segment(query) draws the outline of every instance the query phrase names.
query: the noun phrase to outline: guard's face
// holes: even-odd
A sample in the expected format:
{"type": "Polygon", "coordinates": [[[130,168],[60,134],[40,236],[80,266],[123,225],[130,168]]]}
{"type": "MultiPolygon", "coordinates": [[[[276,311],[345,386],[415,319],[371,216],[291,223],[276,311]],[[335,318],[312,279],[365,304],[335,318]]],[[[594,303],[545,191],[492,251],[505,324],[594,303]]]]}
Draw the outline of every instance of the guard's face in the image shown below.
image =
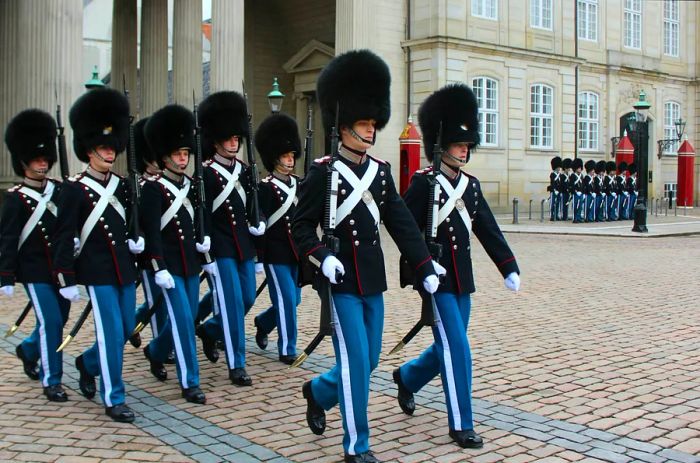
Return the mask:
{"type": "Polygon", "coordinates": [[[469,143],[463,142],[456,142],[449,145],[446,152],[447,156],[443,156],[443,161],[451,167],[460,168],[467,163],[470,150],[470,146],[469,143]]]}
{"type": "Polygon", "coordinates": [[[341,139],[343,144],[352,149],[359,151],[367,151],[373,144],[376,128],[376,120],[372,119],[366,120],[359,120],[354,123],[351,129],[347,127],[341,127],[341,139]],[[357,135],[357,137],[353,136],[352,131],[357,135]],[[357,138],[358,136],[361,140],[357,138]]]}
{"type": "Polygon", "coordinates": [[[295,165],[295,161],[294,152],[283,153],[279,158],[278,161],[274,169],[283,174],[288,175],[293,171],[295,165]]]}
{"type": "Polygon", "coordinates": [[[171,170],[176,173],[183,174],[189,162],[190,152],[188,148],[182,148],[171,153],[167,159],[166,157],[166,166],[171,170]]]}
{"type": "Polygon", "coordinates": [[[240,136],[234,135],[225,140],[215,144],[216,151],[223,156],[229,158],[233,158],[239,150],[240,144],[240,136]]]}
{"type": "Polygon", "coordinates": [[[113,147],[109,146],[101,145],[96,147],[88,153],[89,163],[94,169],[101,172],[105,172],[111,169],[113,163],[116,158],[116,153],[113,147]]]}
{"type": "Polygon", "coordinates": [[[41,156],[33,159],[26,165],[24,169],[26,177],[43,180],[46,176],[50,167],[50,164],[48,158],[41,156]]]}

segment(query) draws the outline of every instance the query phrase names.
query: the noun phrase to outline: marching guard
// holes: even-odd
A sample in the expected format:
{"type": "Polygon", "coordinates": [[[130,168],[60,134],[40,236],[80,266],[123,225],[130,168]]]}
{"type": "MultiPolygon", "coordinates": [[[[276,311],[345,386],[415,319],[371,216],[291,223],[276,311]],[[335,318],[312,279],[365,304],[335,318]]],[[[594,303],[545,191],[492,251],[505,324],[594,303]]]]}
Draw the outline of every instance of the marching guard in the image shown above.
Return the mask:
{"type": "Polygon", "coordinates": [[[606,169],[606,162],[602,160],[595,163],[595,176],[593,179],[593,190],[595,194],[595,216],[594,220],[597,222],[601,222],[605,220],[607,214],[606,205],[606,194],[603,183],[606,169]]]}
{"type": "Polygon", "coordinates": [[[606,198],[607,204],[605,205],[607,212],[607,221],[618,221],[618,196],[619,188],[617,182],[616,173],[617,167],[615,161],[608,161],[606,164],[606,168],[607,174],[604,179],[604,189],[606,193],[606,198]]]}
{"type": "Polygon", "coordinates": [[[317,92],[326,136],[332,134],[332,127],[340,131],[341,146],[329,146],[334,155],[315,160],[300,187],[299,200],[292,226],[292,233],[302,255],[320,270],[316,273],[317,283],[322,277],[330,280],[332,297],[330,303],[336,364],[331,370],[303,384],[302,391],[307,401],[307,423],[314,434],[322,434],[325,429],[325,412],[339,403],[344,429],[343,445],[346,462],[378,462],[369,449],[369,425],[367,415],[370,374],[378,364],[382,337],[384,304],[382,293],[387,289],[383,255],[378,227],[381,220],[429,293],[434,292],[438,284],[435,268],[421,234],[404,202],[396,191],[389,164],[366,153],[375,143],[377,131],[385,127],[390,117],[390,75],[388,67],[382,59],[368,50],[353,50],[335,57],[322,71],[317,82],[317,92]],[[336,254],[327,246],[328,241],[321,242],[317,234],[318,224],[328,222],[333,198],[337,198],[337,209],[332,228],[334,232],[330,240],[338,244],[336,254]]]}
{"type": "MultiPolygon", "coordinates": [[[[478,179],[460,170],[468,163],[472,151],[479,143],[478,105],[472,90],[464,84],[453,84],[442,88],[428,97],[420,107],[418,115],[427,159],[433,161],[433,146],[439,142],[442,153],[440,171],[436,176],[440,192],[435,241],[443,251],[438,263],[448,271],[433,297],[434,322],[433,333],[435,342],[417,358],[394,370],[393,377],[398,387],[398,402],[404,412],[412,416],[415,409],[414,394],[436,376],[441,375],[448,415],[449,435],[462,448],[481,448],[484,440],[474,431],[471,400],[472,384],[472,362],[467,332],[471,309],[471,295],[475,290],[471,254],[471,241],[476,236],[504,278],[505,286],[514,291],[519,291],[520,282],[518,265],[483,195],[478,179]]],[[[428,179],[432,166],[415,173],[403,199],[421,228],[426,229],[427,211],[431,190],[428,179]]]]}
{"type": "Polygon", "coordinates": [[[559,156],[556,156],[551,159],[550,163],[552,170],[549,177],[550,183],[547,189],[550,193],[550,221],[560,220],[560,215],[562,202],[561,189],[561,173],[562,161],[559,156]]]}
{"type": "MultiPolygon", "coordinates": [[[[194,149],[194,116],[188,109],[175,104],[162,107],[150,117],[143,130],[155,160],[163,172],[157,179],[145,182],[141,197],[141,221],[146,239],[145,258],[150,262],[156,285],[161,288],[168,316],[167,320],[156,337],[144,349],[144,353],[150,364],[150,369],[154,376],[161,381],[168,377],[163,365],[173,347],[175,352],[176,366],[183,397],[189,402],[202,404],[207,401],[199,386],[199,368],[197,360],[194,320],[199,302],[199,292],[200,254],[209,253],[210,239],[206,235],[199,244],[195,237],[195,213],[193,205],[197,201],[191,179],[185,173],[191,153],[194,149]]],[[[204,271],[213,272],[214,264],[203,262],[204,271]]]]}
{"type": "Polygon", "coordinates": [[[282,113],[267,117],[260,125],[255,135],[255,144],[269,175],[261,180],[259,191],[260,208],[268,220],[265,234],[257,238],[258,260],[256,267],[262,267],[267,279],[269,292],[272,305],[254,318],[256,329],[256,341],[261,350],[267,347],[267,336],[276,326],[278,331],[278,348],[279,360],[286,364],[292,364],[296,358],[297,327],[296,318],[296,309],[301,299],[300,289],[297,285],[299,262],[298,252],[291,231],[297,198],[298,179],[293,173],[296,161],[301,155],[301,145],[296,120],[282,113]]]}
{"type": "Polygon", "coordinates": [[[638,178],[637,167],[636,163],[631,163],[628,167],[629,177],[627,177],[626,185],[626,189],[630,197],[628,202],[627,213],[628,218],[633,219],[635,214],[633,213],[638,197],[638,186],[637,182],[638,178]]]}
{"type": "Polygon", "coordinates": [[[586,199],[584,192],[583,173],[583,162],[581,158],[575,158],[572,162],[573,171],[569,178],[570,190],[571,194],[573,197],[573,211],[574,215],[573,219],[573,223],[581,223],[585,221],[586,217],[586,213],[585,209],[586,199]]]}
{"type": "Polygon", "coordinates": [[[629,201],[629,193],[626,189],[627,173],[628,166],[625,161],[621,161],[618,165],[618,174],[616,178],[619,190],[619,197],[618,204],[619,208],[618,213],[618,220],[626,220],[630,218],[627,214],[627,204],[629,201]]]}
{"type": "Polygon", "coordinates": [[[586,173],[583,179],[584,193],[586,198],[585,207],[585,222],[594,222],[596,218],[596,197],[597,195],[594,188],[595,170],[596,164],[594,160],[587,160],[584,166],[586,173]]]}
{"type": "Polygon", "coordinates": [[[569,221],[569,209],[572,199],[573,192],[571,188],[570,179],[572,175],[572,158],[565,158],[562,162],[562,171],[560,175],[561,201],[561,219],[565,221],[569,221]]]}
{"type": "Polygon", "coordinates": [[[245,368],[245,334],[244,317],[255,302],[255,258],[256,252],[251,235],[260,237],[265,231],[265,223],[249,224],[249,206],[253,203],[247,199],[251,189],[251,177],[248,166],[237,158],[243,139],[249,136],[245,99],[239,93],[231,91],[221,91],[208,96],[200,105],[200,116],[206,156],[212,156],[204,165],[204,180],[207,216],[211,223],[211,254],[215,264],[215,273],[210,275],[213,284],[214,316],[197,327],[197,334],[202,340],[205,354],[210,361],[218,360],[217,341],[223,341],[229,372],[229,379],[234,385],[249,386],[253,383],[245,368]]]}
{"type": "Polygon", "coordinates": [[[54,237],[54,274],[63,297],[74,302],[80,299],[78,284],[85,285],[91,301],[95,325],[96,342],[75,360],[80,375],[79,388],[88,399],[96,394],[95,377],[100,376],[100,393],[107,415],[116,421],[132,422],[135,418],[132,410],[126,405],[122,369],[124,345],[134,328],[136,266],[134,256],[144,250],[144,240],[128,238],[127,221],[131,212],[130,191],[126,179],[110,171],[115,159],[126,147],[128,137],[129,105],[125,96],[113,89],[103,88],[90,91],[79,98],[70,110],[69,118],[74,134],[74,151],[79,160],[89,164],[85,171],[64,182],[59,199],[59,211],[54,237]],[[79,235],[79,246],[74,253],[74,238],[79,235]]]}
{"type": "Polygon", "coordinates": [[[15,282],[22,283],[35,311],[37,324],[33,333],[16,347],[16,354],[22,361],[25,374],[32,379],[39,379],[48,400],[56,402],[66,402],[68,397],[61,384],[62,376],[62,353],[56,351],[62,339],[62,331],[70,310],[70,302],[61,297],[52,277],[51,238],[55,225],[57,213],[57,198],[62,184],[46,176],[57,159],[56,145],[57,127],[55,121],[48,113],[37,109],[28,109],[15,116],[8,125],[5,136],[5,141],[11,156],[13,169],[16,175],[23,177],[22,183],[9,189],[4,201],[0,223],[0,289],[5,296],[13,296],[15,282]],[[40,367],[36,369],[37,359],[40,367]]]}

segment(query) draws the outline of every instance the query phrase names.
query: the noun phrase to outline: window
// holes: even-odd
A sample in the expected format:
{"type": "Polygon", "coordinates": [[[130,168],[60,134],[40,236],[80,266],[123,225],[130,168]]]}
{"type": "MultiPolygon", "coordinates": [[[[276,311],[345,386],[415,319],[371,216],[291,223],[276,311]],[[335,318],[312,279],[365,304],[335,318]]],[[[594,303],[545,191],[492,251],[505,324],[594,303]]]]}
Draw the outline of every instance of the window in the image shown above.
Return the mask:
{"type": "Polygon", "coordinates": [[[473,89],[476,96],[479,108],[479,131],[482,145],[487,146],[497,146],[498,142],[498,126],[499,122],[498,101],[498,83],[496,80],[484,77],[478,77],[473,79],[472,84],[473,89]]]}
{"type": "Polygon", "coordinates": [[[677,197],[677,183],[664,183],[664,198],[667,199],[669,198],[669,193],[672,192],[674,202],[676,201],[677,197]]]}
{"type": "Polygon", "coordinates": [[[536,84],[531,86],[530,97],[530,144],[532,148],[550,149],[553,148],[553,88],[542,84],[536,84]]]}
{"type": "Polygon", "coordinates": [[[680,8],[678,0],[665,0],[663,9],[664,21],[663,25],[664,41],[664,54],[675,57],[679,57],[680,25],[680,8]]]}
{"type": "Polygon", "coordinates": [[[497,11],[497,0],[472,0],[472,15],[485,18],[496,20],[498,18],[497,11]]]}
{"type": "Polygon", "coordinates": [[[599,128],[598,113],[598,103],[599,99],[597,93],[587,92],[579,92],[578,111],[578,143],[579,149],[593,151],[598,150],[599,128]]]}
{"type": "Polygon", "coordinates": [[[597,41],[597,25],[598,21],[597,14],[598,4],[597,0],[577,0],[578,18],[578,22],[577,26],[578,30],[578,37],[581,39],[593,41],[597,41]]]}
{"type": "Polygon", "coordinates": [[[641,48],[642,0],[625,0],[624,17],[624,43],[625,47],[638,49],[641,48]]]}
{"type": "Polygon", "coordinates": [[[530,23],[531,27],[552,30],[552,0],[531,0],[530,17],[530,23]]]}
{"type": "MultiPolygon", "coordinates": [[[[667,102],[664,106],[664,139],[676,139],[677,137],[675,123],[680,117],[680,104],[675,102],[667,102]]],[[[665,148],[664,154],[677,154],[679,147],[679,142],[674,142],[665,148]]]]}

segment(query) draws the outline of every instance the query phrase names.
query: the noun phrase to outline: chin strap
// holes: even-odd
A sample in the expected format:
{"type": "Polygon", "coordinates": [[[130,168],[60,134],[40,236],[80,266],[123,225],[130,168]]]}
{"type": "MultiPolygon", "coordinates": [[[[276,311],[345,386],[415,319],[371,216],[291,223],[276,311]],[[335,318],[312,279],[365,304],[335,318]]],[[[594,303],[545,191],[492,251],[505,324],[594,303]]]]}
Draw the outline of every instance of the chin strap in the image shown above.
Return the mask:
{"type": "Polygon", "coordinates": [[[364,143],[374,146],[374,145],[376,141],[376,133],[377,135],[376,129],[373,135],[373,137],[371,141],[363,138],[358,134],[351,128],[349,128],[349,132],[352,137],[361,142],[364,143]]]}
{"type": "Polygon", "coordinates": [[[444,154],[447,158],[462,166],[466,165],[469,162],[471,153],[468,151],[467,155],[466,160],[462,160],[450,154],[446,151],[445,150],[444,154]]]}
{"type": "MultiPolygon", "coordinates": [[[[114,160],[110,161],[107,160],[102,157],[97,150],[93,149],[92,151],[94,155],[104,162],[110,164],[110,165],[114,163],[114,160]]],[[[115,161],[116,159],[116,154],[115,156],[115,161]]]]}

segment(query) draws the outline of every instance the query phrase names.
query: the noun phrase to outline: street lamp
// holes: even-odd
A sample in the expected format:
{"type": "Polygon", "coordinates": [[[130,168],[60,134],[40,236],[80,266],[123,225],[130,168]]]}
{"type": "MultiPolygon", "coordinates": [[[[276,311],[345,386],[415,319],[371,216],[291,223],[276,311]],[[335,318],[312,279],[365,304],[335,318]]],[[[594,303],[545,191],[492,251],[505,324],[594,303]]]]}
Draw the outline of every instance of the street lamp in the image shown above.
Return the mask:
{"type": "Polygon", "coordinates": [[[280,112],[285,95],[279,90],[279,84],[276,76],[274,78],[271,91],[267,95],[268,102],[272,113],[276,114],[280,112]]]}
{"type": "Polygon", "coordinates": [[[92,74],[92,78],[84,83],[84,85],[87,90],[91,90],[97,88],[105,87],[105,85],[101,79],[99,79],[98,74],[98,69],[96,65],[95,64],[92,74]]]}
{"type": "Polygon", "coordinates": [[[635,141],[635,158],[638,167],[639,179],[638,197],[633,211],[634,221],[633,232],[649,232],[646,225],[647,213],[648,163],[648,130],[647,113],[651,106],[646,100],[646,94],[642,89],[639,95],[639,99],[633,106],[635,110],[634,119],[631,123],[633,130],[635,141]]]}
{"type": "Polygon", "coordinates": [[[660,160],[662,158],[664,151],[668,149],[676,143],[680,142],[684,133],[686,122],[681,118],[680,118],[674,122],[675,130],[676,134],[676,138],[657,140],[658,150],[657,155],[660,160]]]}

